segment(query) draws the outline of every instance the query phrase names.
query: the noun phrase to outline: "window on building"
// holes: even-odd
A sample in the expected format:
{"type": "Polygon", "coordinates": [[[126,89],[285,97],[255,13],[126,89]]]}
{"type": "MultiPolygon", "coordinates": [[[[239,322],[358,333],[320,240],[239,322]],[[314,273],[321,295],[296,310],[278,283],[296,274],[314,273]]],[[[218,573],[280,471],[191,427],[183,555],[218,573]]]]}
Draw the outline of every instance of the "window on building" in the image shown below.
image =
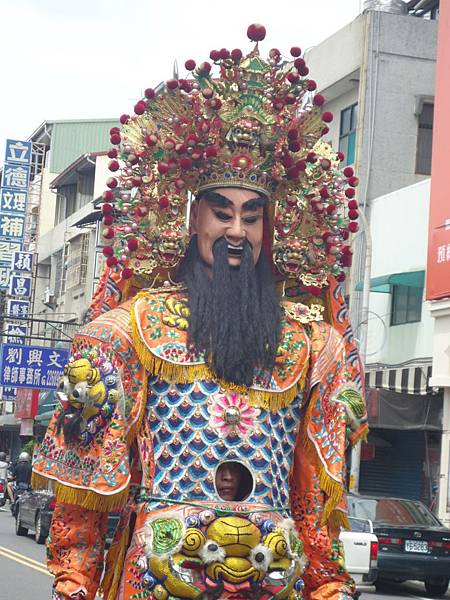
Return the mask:
{"type": "Polygon", "coordinates": [[[421,111],[418,117],[418,130],[417,143],[416,166],[416,174],[431,175],[432,144],[433,124],[434,103],[423,103],[421,111]]]}
{"type": "Polygon", "coordinates": [[[420,322],[421,318],[422,303],[423,291],[423,287],[415,287],[400,285],[393,285],[391,319],[391,325],[397,325],[416,322],[420,322]]]}
{"type": "Polygon", "coordinates": [[[66,289],[72,289],[78,286],[85,284],[86,280],[88,260],[89,240],[89,233],[85,233],[73,238],[70,242],[69,247],[66,278],[66,289]]]}
{"type": "Polygon", "coordinates": [[[358,113],[358,104],[354,104],[341,111],[340,124],[339,150],[344,153],[345,157],[344,163],[347,165],[353,164],[355,160],[356,138],[356,132],[358,113]]]}
{"type": "Polygon", "coordinates": [[[69,185],[61,186],[57,191],[55,218],[55,225],[56,225],[69,217],[77,210],[76,201],[77,203],[77,184],[71,184],[69,185]]]}

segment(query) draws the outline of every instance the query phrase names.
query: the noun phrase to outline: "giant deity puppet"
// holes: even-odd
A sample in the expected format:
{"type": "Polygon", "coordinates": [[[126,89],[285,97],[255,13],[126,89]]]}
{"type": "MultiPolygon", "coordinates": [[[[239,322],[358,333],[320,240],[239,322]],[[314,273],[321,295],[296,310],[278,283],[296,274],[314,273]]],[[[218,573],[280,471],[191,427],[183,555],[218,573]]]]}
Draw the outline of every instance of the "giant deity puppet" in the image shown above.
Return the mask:
{"type": "Polygon", "coordinates": [[[248,599],[344,599],[354,597],[354,584],[345,571],[338,534],[345,521],[346,450],[367,432],[359,359],[348,322],[340,285],[351,257],[349,235],[357,229],[356,177],[350,167],[338,170],[342,157],[321,140],[333,115],[322,110],[323,101],[297,46],[287,59],[275,48],[262,60],[257,43],[265,37],[264,26],[251,25],[247,36],[257,44],[249,54],[224,49],[211,51],[211,63],[186,61],[187,79],[171,79],[136,103],[133,116],[121,116],[122,128],[111,129],[110,171],[103,207],[106,268],[88,313],[87,323],[77,336],[57,394],[60,400],[34,465],[34,486],[53,484],[57,500],[48,543],[48,567],[55,576],[54,599],[94,599],[99,589],[107,600],[248,599]],[[121,512],[116,534],[104,562],[104,539],[109,511],[121,512]]]}

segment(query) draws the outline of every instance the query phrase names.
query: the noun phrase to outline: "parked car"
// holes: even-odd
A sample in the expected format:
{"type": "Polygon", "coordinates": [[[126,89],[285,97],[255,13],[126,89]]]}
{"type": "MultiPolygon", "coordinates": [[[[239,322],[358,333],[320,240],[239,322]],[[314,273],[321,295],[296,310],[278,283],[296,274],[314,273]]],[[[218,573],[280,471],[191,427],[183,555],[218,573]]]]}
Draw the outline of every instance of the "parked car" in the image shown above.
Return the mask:
{"type": "Polygon", "coordinates": [[[354,580],[357,586],[364,585],[370,585],[377,579],[378,540],[373,531],[371,520],[349,517],[350,529],[342,529],[339,538],[343,544],[346,568],[354,580]]]}
{"type": "MultiPolygon", "coordinates": [[[[42,544],[44,543],[48,535],[54,508],[56,503],[56,499],[51,491],[43,490],[30,490],[23,493],[18,500],[16,516],[16,535],[20,536],[27,535],[30,530],[34,532],[34,536],[37,543],[42,544]]],[[[119,518],[119,513],[110,513],[108,519],[108,528],[106,538],[106,544],[109,545],[112,540],[119,518]]]]}
{"type": "Polygon", "coordinates": [[[16,523],[16,535],[22,536],[27,534],[30,529],[34,531],[35,539],[38,544],[44,544],[49,531],[51,520],[56,500],[51,492],[44,490],[35,491],[29,490],[21,494],[16,503],[15,515],[16,523]]]}
{"type": "Polygon", "coordinates": [[[366,496],[348,495],[348,508],[350,516],[371,520],[379,543],[378,570],[378,580],[389,580],[399,582],[410,580],[423,581],[427,592],[432,596],[439,597],[444,596],[449,586],[450,570],[450,529],[446,528],[421,502],[407,499],[376,496],[366,496]]]}

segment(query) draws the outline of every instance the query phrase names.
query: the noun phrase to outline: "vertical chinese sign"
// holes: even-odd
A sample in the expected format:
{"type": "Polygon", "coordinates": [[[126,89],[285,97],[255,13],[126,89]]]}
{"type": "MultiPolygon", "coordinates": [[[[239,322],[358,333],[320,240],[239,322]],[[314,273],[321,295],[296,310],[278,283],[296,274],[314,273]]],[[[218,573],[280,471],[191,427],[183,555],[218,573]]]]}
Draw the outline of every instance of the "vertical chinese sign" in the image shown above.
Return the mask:
{"type": "Polygon", "coordinates": [[[449,66],[450,46],[450,18],[442,12],[448,8],[441,7],[442,11],[439,21],[439,32],[436,77],[436,86],[433,131],[431,194],[429,224],[428,254],[427,271],[427,300],[435,300],[450,296],[450,198],[448,176],[448,148],[450,132],[450,112],[448,108],[448,92],[450,88],[450,70],[449,66]]]}
{"type": "Polygon", "coordinates": [[[0,289],[6,290],[9,286],[11,271],[11,263],[13,259],[14,252],[22,251],[24,242],[26,216],[28,200],[28,189],[30,178],[32,151],[32,143],[9,139],[6,142],[6,151],[0,190],[0,289]]]}

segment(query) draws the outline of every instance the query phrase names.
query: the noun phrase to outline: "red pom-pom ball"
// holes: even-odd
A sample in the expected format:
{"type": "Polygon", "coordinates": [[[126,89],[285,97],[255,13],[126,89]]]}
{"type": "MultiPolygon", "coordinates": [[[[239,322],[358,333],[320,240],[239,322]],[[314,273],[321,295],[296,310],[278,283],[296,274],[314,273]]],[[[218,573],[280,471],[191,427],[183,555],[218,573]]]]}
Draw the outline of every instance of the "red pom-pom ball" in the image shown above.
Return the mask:
{"type": "Polygon", "coordinates": [[[130,251],[136,251],[138,247],[138,240],[135,238],[131,238],[127,240],[127,245],[130,251]]]}
{"type": "Polygon", "coordinates": [[[339,151],[336,154],[337,158],[339,161],[343,161],[345,158],[345,154],[343,152],[339,151]]]}
{"type": "Polygon", "coordinates": [[[322,114],[322,121],[326,122],[327,123],[331,122],[333,119],[333,115],[331,112],[327,111],[322,114]]]}
{"type": "Polygon", "coordinates": [[[353,176],[348,179],[348,184],[353,187],[357,187],[359,183],[359,181],[358,177],[354,176],[353,176]]]}
{"type": "Polygon", "coordinates": [[[344,168],[343,173],[345,176],[346,177],[351,177],[354,175],[354,171],[352,167],[348,166],[344,168]]]}
{"type": "Polygon", "coordinates": [[[231,57],[233,60],[233,61],[237,63],[238,62],[242,59],[243,54],[241,50],[239,49],[233,49],[231,52],[231,57]]]}
{"type": "Polygon", "coordinates": [[[110,190],[108,190],[102,193],[102,199],[106,202],[110,202],[114,200],[114,193],[110,190]]]}
{"type": "Polygon", "coordinates": [[[299,70],[306,66],[305,60],[302,58],[297,58],[294,62],[294,66],[299,70]]]}
{"type": "Polygon", "coordinates": [[[119,163],[118,161],[114,159],[115,160],[111,160],[108,165],[109,170],[113,172],[117,171],[120,167],[119,163]]]}
{"type": "Polygon", "coordinates": [[[116,266],[118,263],[118,259],[114,256],[109,256],[106,261],[107,266],[110,267],[116,266]]]}
{"type": "Polygon", "coordinates": [[[178,80],[176,79],[171,79],[166,82],[166,86],[168,89],[173,91],[174,90],[178,88],[178,80]]]}
{"type": "Polygon", "coordinates": [[[301,56],[301,48],[295,46],[291,48],[290,52],[292,57],[297,57],[301,56]]]}
{"type": "Polygon", "coordinates": [[[119,120],[120,120],[121,124],[126,124],[130,118],[131,117],[127,114],[122,114],[119,120]]]}
{"type": "Polygon", "coordinates": [[[205,156],[208,158],[213,158],[217,157],[218,151],[216,147],[214,146],[208,146],[205,150],[205,156]]]}
{"type": "Polygon", "coordinates": [[[353,199],[348,202],[348,208],[353,210],[357,210],[358,208],[358,202],[355,200],[353,199]]]}
{"type": "Polygon", "coordinates": [[[349,209],[348,215],[349,219],[353,221],[357,220],[359,218],[359,214],[358,210],[352,209],[350,211],[349,209]]]}
{"type": "Polygon", "coordinates": [[[103,230],[103,237],[107,239],[111,239],[114,238],[114,229],[110,227],[108,227],[103,230]]]}
{"type": "Polygon", "coordinates": [[[196,66],[196,62],[192,59],[190,59],[185,62],[185,66],[186,70],[191,71],[193,71],[194,70],[196,66]]]}
{"type": "Polygon", "coordinates": [[[164,209],[168,207],[169,205],[169,200],[167,196],[161,196],[158,201],[160,208],[164,209]]]}
{"type": "Polygon", "coordinates": [[[211,67],[210,63],[206,62],[202,62],[199,67],[199,71],[203,74],[207,74],[211,71],[211,67]]]}
{"type": "Polygon", "coordinates": [[[112,159],[117,157],[118,155],[118,150],[115,148],[113,148],[108,151],[107,156],[112,159]]]}
{"type": "Polygon", "coordinates": [[[111,189],[113,189],[117,187],[118,183],[117,179],[116,179],[113,177],[107,179],[106,185],[111,189]]]}
{"type": "Polygon", "coordinates": [[[225,48],[223,48],[219,51],[220,59],[225,60],[229,58],[230,56],[230,51],[225,48]]]}
{"type": "Polygon", "coordinates": [[[355,189],[350,187],[345,190],[345,194],[347,198],[353,198],[355,195],[355,189]]]}
{"type": "Polygon", "coordinates": [[[114,250],[113,247],[109,246],[105,246],[104,248],[103,246],[102,252],[105,257],[109,257],[113,255],[114,254],[114,250]]]}
{"type": "Polygon", "coordinates": [[[111,144],[116,145],[120,144],[121,140],[121,137],[119,133],[115,133],[110,136],[110,140],[111,144]]]}
{"type": "Polygon", "coordinates": [[[348,227],[349,231],[353,233],[357,232],[359,228],[358,224],[354,221],[350,223],[349,223],[348,227]]]}
{"type": "Polygon", "coordinates": [[[130,279],[133,275],[133,270],[129,268],[126,268],[122,270],[122,274],[121,275],[122,279],[126,280],[130,279]]]}
{"type": "Polygon", "coordinates": [[[147,88],[144,92],[145,97],[151,100],[152,99],[155,97],[155,92],[153,88],[147,88]]]}
{"type": "Polygon", "coordinates": [[[248,27],[247,31],[247,35],[250,40],[256,42],[262,41],[265,38],[266,34],[266,30],[264,26],[260,24],[253,24],[248,27]]]}
{"type": "Polygon", "coordinates": [[[135,114],[140,115],[142,115],[146,110],[146,104],[144,101],[140,101],[134,106],[134,110],[135,114]]]}
{"type": "Polygon", "coordinates": [[[324,96],[320,94],[316,94],[313,99],[313,103],[317,106],[321,106],[324,104],[325,100],[324,96]]]}
{"type": "Polygon", "coordinates": [[[114,220],[112,214],[110,214],[104,216],[102,222],[105,226],[110,226],[113,224],[114,220]]]}
{"type": "Polygon", "coordinates": [[[112,214],[113,210],[113,206],[111,204],[107,203],[106,203],[102,205],[102,213],[103,215],[107,215],[112,214]]]}
{"type": "Polygon", "coordinates": [[[313,91],[317,89],[317,85],[316,81],[312,80],[308,80],[307,85],[307,90],[309,91],[313,91]]]}
{"type": "Polygon", "coordinates": [[[212,50],[210,53],[210,59],[215,62],[217,62],[220,58],[220,51],[216,50],[212,50]]]}
{"type": "Polygon", "coordinates": [[[157,169],[160,174],[166,174],[169,169],[169,165],[166,163],[158,163],[157,169]]]}

